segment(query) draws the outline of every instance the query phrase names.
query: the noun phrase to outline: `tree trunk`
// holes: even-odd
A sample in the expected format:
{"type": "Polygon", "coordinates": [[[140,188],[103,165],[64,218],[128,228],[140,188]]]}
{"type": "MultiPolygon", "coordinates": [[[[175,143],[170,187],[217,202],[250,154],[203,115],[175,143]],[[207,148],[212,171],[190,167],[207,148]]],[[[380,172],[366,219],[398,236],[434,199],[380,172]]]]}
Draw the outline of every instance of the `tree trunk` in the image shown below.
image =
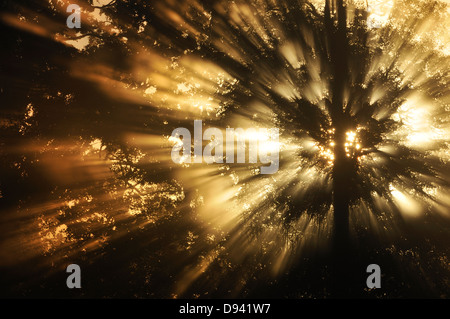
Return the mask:
{"type": "Polygon", "coordinates": [[[333,198],[334,220],[332,253],[333,267],[332,289],[333,297],[348,297],[349,293],[348,289],[351,272],[348,268],[351,259],[350,252],[349,223],[350,187],[352,171],[351,159],[347,157],[345,150],[346,133],[349,128],[349,124],[345,112],[344,92],[348,78],[348,52],[346,10],[344,6],[343,0],[326,0],[325,15],[325,25],[330,46],[330,57],[332,66],[331,95],[332,101],[330,110],[333,126],[335,129],[335,149],[334,154],[335,158],[332,175],[333,181],[333,198]],[[333,3],[334,13],[330,7],[330,1],[333,3]],[[337,28],[333,22],[337,15],[337,28]]]}
{"type": "Polygon", "coordinates": [[[332,270],[332,289],[333,297],[342,298],[351,297],[351,291],[347,288],[352,286],[353,267],[351,266],[353,257],[351,253],[351,244],[349,230],[349,217],[350,195],[353,170],[352,159],[348,158],[345,153],[345,147],[343,146],[345,139],[345,132],[336,128],[336,133],[340,136],[336,139],[335,160],[333,170],[333,207],[334,211],[332,249],[332,270]]]}
{"type": "MultiPolygon", "coordinates": [[[[340,146],[341,138],[336,138],[335,159],[333,169],[333,197],[334,219],[334,249],[341,250],[345,250],[349,241],[349,198],[352,169],[351,160],[346,157],[344,146],[340,146]]],[[[343,138],[345,142],[345,133],[343,138]]]]}
{"type": "Polygon", "coordinates": [[[334,154],[335,158],[333,170],[333,195],[334,217],[335,248],[341,247],[347,239],[348,233],[349,193],[348,177],[350,172],[351,167],[350,162],[346,155],[345,150],[346,133],[349,127],[344,107],[344,92],[348,77],[348,65],[347,61],[348,55],[347,43],[346,14],[343,0],[331,0],[336,11],[338,22],[336,28],[332,22],[331,11],[329,4],[330,0],[326,0],[326,10],[328,10],[325,15],[327,33],[330,44],[330,56],[332,65],[333,77],[331,83],[331,114],[333,125],[335,129],[335,149],[334,154]]]}

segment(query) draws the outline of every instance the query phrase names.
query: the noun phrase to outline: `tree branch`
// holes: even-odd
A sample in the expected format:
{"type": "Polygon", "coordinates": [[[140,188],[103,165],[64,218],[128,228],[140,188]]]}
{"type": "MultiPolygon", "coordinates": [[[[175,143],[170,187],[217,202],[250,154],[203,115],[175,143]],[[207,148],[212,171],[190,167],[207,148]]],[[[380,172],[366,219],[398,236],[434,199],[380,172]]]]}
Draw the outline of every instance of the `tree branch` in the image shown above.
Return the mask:
{"type": "MultiPolygon", "coordinates": [[[[93,4],[90,5],[94,8],[98,8],[100,9],[109,7],[113,5],[117,2],[116,0],[112,0],[112,1],[107,4],[106,4],[102,6],[94,6],[93,4]]],[[[92,3],[92,1],[90,2],[92,3]]]]}

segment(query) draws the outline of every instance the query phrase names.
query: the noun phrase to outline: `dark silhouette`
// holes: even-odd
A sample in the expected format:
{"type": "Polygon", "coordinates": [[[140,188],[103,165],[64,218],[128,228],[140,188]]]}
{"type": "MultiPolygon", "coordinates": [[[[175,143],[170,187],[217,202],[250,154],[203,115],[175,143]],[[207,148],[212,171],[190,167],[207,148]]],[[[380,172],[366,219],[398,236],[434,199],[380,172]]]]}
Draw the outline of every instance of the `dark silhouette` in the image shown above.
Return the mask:
{"type": "Polygon", "coordinates": [[[422,103],[432,104],[428,135],[434,127],[448,133],[448,59],[429,45],[412,41],[411,36],[422,27],[427,14],[433,17],[445,7],[437,1],[407,8],[411,23],[403,30],[390,24],[375,30],[367,26],[368,11],[344,0],[325,0],[323,11],[306,1],[277,1],[176,1],[172,2],[116,1],[96,7],[86,2],[80,31],[66,28],[66,11],[48,3],[7,1],[1,4],[2,48],[1,91],[0,184],[2,260],[0,272],[5,273],[2,295],[39,296],[38,284],[29,278],[48,277],[48,296],[68,295],[59,272],[68,259],[79,258],[88,268],[86,279],[94,284],[81,296],[202,297],[240,296],[245,297],[383,297],[384,291],[365,291],[366,265],[383,262],[383,287],[393,290],[390,296],[448,296],[448,265],[443,264],[448,255],[448,218],[444,217],[450,206],[443,195],[449,190],[448,141],[445,136],[419,146],[408,135],[415,125],[399,115],[411,104],[410,112],[419,109],[422,103]],[[238,117],[281,129],[282,142],[290,146],[280,152],[280,172],[274,177],[247,173],[255,168],[249,164],[200,173],[197,186],[188,175],[195,167],[184,168],[170,162],[170,148],[159,141],[135,146],[141,135],[151,141],[170,134],[175,127],[191,127],[198,113],[184,109],[192,91],[189,76],[214,89],[196,92],[198,96],[219,106],[208,114],[212,126],[226,128],[238,117]],[[210,226],[202,223],[195,212],[204,202],[197,189],[222,177],[239,177],[238,185],[243,187],[237,201],[251,209],[237,211],[240,219],[226,234],[212,236],[210,226]],[[333,225],[331,238],[321,234],[320,243],[329,243],[328,250],[319,246],[305,227],[317,221],[318,225],[333,225]],[[272,279],[271,267],[285,246],[293,247],[289,266],[272,279]],[[13,242],[19,242],[29,253],[16,260],[7,256],[16,250],[13,242]],[[211,71],[206,62],[228,74],[231,80],[202,74],[211,71]],[[84,51],[70,46],[64,41],[85,39],[90,36],[84,51]],[[405,214],[411,205],[422,217],[410,222],[405,214]],[[267,195],[258,197],[261,186],[272,186],[267,195]],[[284,241],[263,235],[273,229],[284,241]],[[417,268],[431,274],[423,282],[417,268]],[[145,88],[154,83],[154,92],[146,95],[145,88]],[[191,61],[200,61],[206,65],[196,69],[191,61]],[[44,256],[52,256],[50,269],[44,256]],[[49,249],[40,254],[39,244],[49,249]],[[193,184],[183,184],[182,175],[193,184]],[[298,226],[307,215],[307,222],[298,226]]]}

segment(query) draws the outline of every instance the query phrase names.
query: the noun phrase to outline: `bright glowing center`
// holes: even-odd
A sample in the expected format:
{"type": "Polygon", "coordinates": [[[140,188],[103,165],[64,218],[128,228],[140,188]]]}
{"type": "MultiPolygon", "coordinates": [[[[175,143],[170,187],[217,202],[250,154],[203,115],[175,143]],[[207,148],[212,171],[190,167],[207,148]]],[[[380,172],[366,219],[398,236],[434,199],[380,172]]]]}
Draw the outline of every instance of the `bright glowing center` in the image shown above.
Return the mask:
{"type": "Polygon", "coordinates": [[[354,157],[361,148],[361,145],[356,132],[354,131],[350,131],[346,132],[345,148],[345,152],[347,157],[354,157]]]}
{"type": "MultiPolygon", "coordinates": [[[[359,156],[362,148],[362,144],[359,138],[358,133],[358,129],[354,130],[346,131],[345,136],[344,147],[346,156],[350,158],[351,157],[355,157],[359,159],[359,156]]],[[[316,144],[317,149],[318,148],[320,156],[326,160],[327,160],[328,164],[333,165],[335,158],[335,151],[336,143],[334,135],[335,131],[336,130],[332,129],[327,131],[330,135],[327,145],[320,145],[316,144]]]]}

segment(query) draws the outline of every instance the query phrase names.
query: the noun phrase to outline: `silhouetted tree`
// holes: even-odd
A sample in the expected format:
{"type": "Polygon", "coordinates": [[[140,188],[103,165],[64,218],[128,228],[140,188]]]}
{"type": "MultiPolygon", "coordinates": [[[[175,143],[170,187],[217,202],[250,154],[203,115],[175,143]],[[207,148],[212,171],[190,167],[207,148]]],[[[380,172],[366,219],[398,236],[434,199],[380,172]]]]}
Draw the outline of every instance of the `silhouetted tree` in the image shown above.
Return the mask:
{"type": "MultiPolygon", "coordinates": [[[[353,6],[352,1],[324,0],[323,10],[306,1],[179,1],[112,1],[102,6],[89,1],[80,3],[84,5],[82,28],[70,30],[65,24],[67,13],[59,1],[3,2],[1,19],[3,34],[1,89],[1,160],[0,200],[8,210],[21,211],[24,206],[54,200],[80,204],[50,209],[44,214],[40,226],[47,231],[67,224],[67,246],[60,246],[59,254],[74,253],[100,238],[117,238],[116,244],[126,248],[128,242],[114,236],[113,226],[126,228],[130,242],[135,230],[161,219],[158,243],[180,247],[187,241],[181,260],[192,263],[217,256],[213,275],[220,274],[232,258],[223,252],[228,239],[251,234],[270,247],[261,234],[273,228],[295,244],[305,233],[295,224],[307,215],[327,224],[330,210],[333,217],[332,253],[335,266],[333,296],[343,296],[349,292],[344,287],[355,269],[349,267],[353,257],[351,219],[375,216],[380,229],[404,224],[404,214],[394,194],[416,198],[425,212],[448,208],[448,202],[436,195],[441,190],[448,191],[448,140],[444,135],[420,148],[407,138],[412,125],[403,113],[417,109],[420,102],[433,104],[429,126],[448,133],[448,57],[441,54],[429,43],[414,43],[413,35],[422,28],[427,15],[443,14],[445,5],[437,1],[410,6],[410,24],[403,29],[392,23],[375,30],[367,27],[367,10],[353,6]],[[194,227],[192,213],[202,201],[195,186],[186,188],[177,180],[184,168],[170,162],[170,147],[159,142],[145,144],[139,149],[130,141],[136,136],[169,136],[175,127],[191,127],[196,116],[205,116],[214,126],[224,128],[240,117],[258,124],[280,127],[283,142],[291,147],[280,151],[280,172],[274,177],[248,173],[254,166],[219,168],[200,175],[200,185],[224,175],[233,177],[243,189],[237,199],[242,207],[266,185],[272,189],[246,209],[238,210],[241,220],[224,238],[213,240],[202,233],[203,226],[194,227]],[[71,155],[94,152],[112,174],[93,180],[83,177],[86,171],[75,167],[69,169],[76,178],[64,174],[55,182],[50,166],[63,166],[71,155]],[[192,92],[189,75],[213,89],[196,92],[205,100],[217,102],[218,108],[197,113],[184,104],[192,92]],[[73,222],[87,216],[108,221],[86,225],[73,222]],[[90,213],[102,206],[107,213],[102,217],[90,213]],[[119,218],[125,209],[135,213],[134,217],[119,218]],[[203,61],[204,69],[196,69],[190,61],[203,61]],[[211,77],[203,74],[215,68],[221,71],[211,77]],[[152,84],[149,73],[160,81],[152,84]],[[83,40],[86,45],[81,49],[75,49],[83,40]],[[169,87],[182,83],[186,84],[180,88],[169,87]],[[175,224],[178,233],[169,232],[175,224]],[[178,217],[179,210],[189,217],[178,217]],[[175,220],[187,223],[178,226],[175,220]]],[[[173,280],[167,269],[159,265],[159,273],[173,280]]],[[[153,242],[148,250],[155,249],[161,257],[164,252],[153,242]]],[[[236,266],[233,276],[240,278],[240,268],[236,266]]],[[[409,4],[399,1],[396,11],[409,4]]],[[[256,253],[252,264],[261,264],[256,253]]],[[[179,254],[165,256],[167,262],[179,254]]],[[[150,257],[145,262],[158,263],[150,257]]]]}

